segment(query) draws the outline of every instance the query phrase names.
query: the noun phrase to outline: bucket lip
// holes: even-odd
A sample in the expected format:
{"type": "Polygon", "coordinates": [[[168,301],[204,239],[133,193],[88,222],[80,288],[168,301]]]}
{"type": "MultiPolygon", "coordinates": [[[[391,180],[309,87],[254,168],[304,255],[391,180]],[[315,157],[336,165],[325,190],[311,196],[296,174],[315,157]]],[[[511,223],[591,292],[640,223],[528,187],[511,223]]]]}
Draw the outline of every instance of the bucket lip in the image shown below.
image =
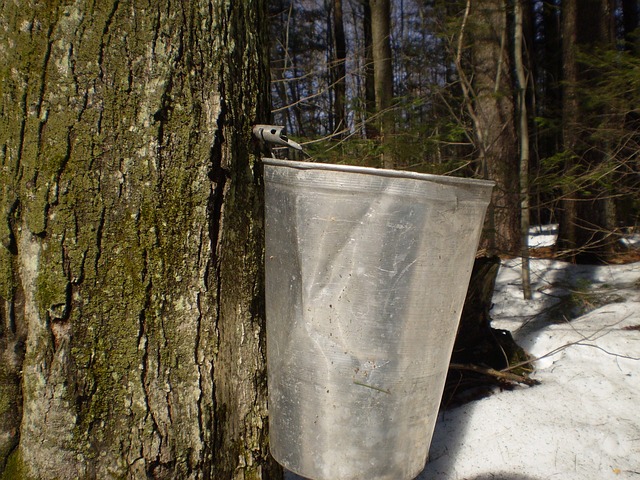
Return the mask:
{"type": "Polygon", "coordinates": [[[311,170],[332,171],[356,173],[386,177],[403,178],[434,182],[443,184],[476,186],[479,187],[491,188],[495,186],[495,182],[490,180],[430,174],[399,170],[367,167],[350,165],[319,163],[277,159],[273,158],[262,158],[263,163],[270,166],[285,167],[303,170],[311,170]]]}

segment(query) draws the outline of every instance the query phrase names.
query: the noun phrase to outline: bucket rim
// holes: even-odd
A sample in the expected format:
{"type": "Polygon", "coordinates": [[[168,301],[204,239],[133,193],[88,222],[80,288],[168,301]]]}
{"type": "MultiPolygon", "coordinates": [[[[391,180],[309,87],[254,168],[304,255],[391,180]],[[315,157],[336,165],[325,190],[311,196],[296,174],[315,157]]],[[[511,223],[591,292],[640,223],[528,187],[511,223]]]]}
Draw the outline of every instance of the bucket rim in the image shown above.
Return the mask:
{"type": "Polygon", "coordinates": [[[403,178],[433,182],[460,186],[464,185],[480,187],[491,188],[495,186],[495,182],[491,180],[449,176],[390,169],[368,167],[351,165],[296,161],[271,158],[262,158],[262,162],[266,165],[280,167],[286,167],[301,170],[309,170],[332,171],[362,174],[396,178],[403,178]]]}

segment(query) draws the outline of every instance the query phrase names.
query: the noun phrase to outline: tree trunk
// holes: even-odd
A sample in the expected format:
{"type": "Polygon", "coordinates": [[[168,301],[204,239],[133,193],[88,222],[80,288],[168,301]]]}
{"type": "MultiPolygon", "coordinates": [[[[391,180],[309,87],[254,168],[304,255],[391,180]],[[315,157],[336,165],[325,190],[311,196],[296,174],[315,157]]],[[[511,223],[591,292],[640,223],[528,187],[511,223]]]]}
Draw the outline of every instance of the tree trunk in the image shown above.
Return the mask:
{"type": "Polygon", "coordinates": [[[608,46],[612,45],[613,37],[613,14],[611,0],[592,0],[581,2],[574,0],[567,0],[562,6],[563,70],[563,91],[562,100],[563,114],[562,125],[563,145],[566,156],[563,174],[565,178],[561,209],[558,242],[558,248],[562,254],[575,261],[592,261],[602,259],[610,247],[607,243],[607,231],[611,231],[612,202],[602,187],[588,178],[590,170],[602,162],[606,146],[600,145],[596,148],[590,148],[587,129],[583,126],[583,116],[587,115],[587,108],[579,98],[578,83],[587,80],[595,81],[577,59],[578,49],[608,46]]]}
{"type": "Polygon", "coordinates": [[[342,0],[333,0],[333,36],[335,44],[334,53],[335,51],[332,67],[332,79],[334,99],[334,115],[335,119],[334,124],[335,133],[339,133],[346,129],[346,72],[346,45],[343,15],[342,0]]]}
{"type": "MultiPolygon", "coordinates": [[[[391,31],[390,12],[390,0],[369,0],[371,11],[372,51],[376,113],[378,117],[378,127],[381,143],[388,145],[394,130],[394,122],[391,110],[393,96],[393,81],[392,58],[390,38],[391,31]]],[[[393,168],[396,163],[391,148],[383,149],[383,158],[382,165],[386,168],[393,168]]]]}
{"type": "Polygon", "coordinates": [[[259,168],[250,152],[252,122],[268,119],[265,8],[263,0],[197,2],[114,2],[4,2],[1,12],[0,61],[3,86],[0,107],[1,308],[0,313],[0,466],[6,478],[268,478],[271,471],[266,446],[266,394],[262,284],[262,204],[259,168]]]}
{"type": "Polygon", "coordinates": [[[530,159],[529,136],[527,106],[527,88],[528,82],[523,58],[524,52],[524,10],[523,0],[517,0],[514,4],[514,62],[517,90],[517,108],[518,126],[517,130],[520,155],[519,169],[520,203],[521,216],[520,223],[523,295],[526,300],[531,299],[530,267],[528,242],[529,230],[529,167],[530,159]]]}
{"type": "Polygon", "coordinates": [[[451,363],[446,382],[441,408],[449,408],[471,400],[487,393],[487,388],[497,383],[504,387],[514,380],[520,383],[534,384],[535,380],[529,380],[525,378],[531,370],[526,364],[516,368],[514,373],[521,376],[517,379],[502,371],[510,366],[518,365],[531,359],[528,355],[513,339],[509,331],[492,328],[490,312],[495,284],[500,265],[499,257],[480,257],[475,260],[452,354],[451,363]]]}
{"type": "Polygon", "coordinates": [[[472,99],[477,120],[475,128],[484,167],[484,176],[496,182],[488,215],[489,231],[482,245],[491,254],[518,254],[520,250],[519,172],[513,96],[513,84],[509,51],[506,3],[502,0],[481,1],[475,0],[471,2],[470,24],[473,88],[472,99]]]}
{"type": "Polygon", "coordinates": [[[370,0],[362,0],[363,10],[363,38],[365,53],[364,64],[364,80],[365,86],[364,90],[365,110],[365,136],[370,139],[377,138],[379,134],[377,126],[371,119],[375,113],[375,83],[373,63],[373,48],[370,0]]]}

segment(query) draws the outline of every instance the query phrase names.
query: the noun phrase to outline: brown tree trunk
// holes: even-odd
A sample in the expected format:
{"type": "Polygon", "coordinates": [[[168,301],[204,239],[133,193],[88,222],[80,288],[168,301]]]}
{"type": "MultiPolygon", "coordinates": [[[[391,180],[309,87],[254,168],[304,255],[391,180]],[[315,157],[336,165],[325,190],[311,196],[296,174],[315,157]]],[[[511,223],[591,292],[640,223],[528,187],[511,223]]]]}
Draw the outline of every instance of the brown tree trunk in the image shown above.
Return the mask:
{"type": "Polygon", "coordinates": [[[590,261],[602,259],[611,246],[607,242],[607,232],[611,231],[612,207],[613,203],[601,186],[587,179],[588,171],[603,161],[607,146],[602,145],[597,148],[589,148],[587,137],[588,133],[581,123],[587,112],[586,107],[580,100],[578,92],[578,83],[589,79],[590,73],[578,62],[577,54],[579,49],[610,46],[613,40],[613,13],[611,0],[592,0],[581,2],[574,0],[568,0],[562,4],[563,72],[563,88],[562,103],[563,111],[562,126],[563,146],[566,156],[563,174],[567,180],[563,192],[558,241],[558,249],[567,257],[576,261],[590,261]]]}
{"type": "MultiPolygon", "coordinates": [[[[577,124],[579,117],[579,103],[576,92],[576,87],[579,76],[576,55],[577,33],[577,0],[566,0],[562,6],[562,37],[563,41],[562,50],[563,77],[564,85],[562,95],[562,112],[563,116],[562,127],[564,149],[572,155],[577,148],[579,141],[579,129],[577,124]]],[[[562,202],[561,218],[559,229],[558,248],[574,251],[578,242],[576,229],[577,207],[572,186],[564,187],[562,202]]],[[[574,170],[575,158],[566,158],[565,168],[568,172],[574,170]]]]}
{"type": "Polygon", "coordinates": [[[471,4],[470,17],[470,39],[473,88],[472,100],[477,122],[475,128],[484,168],[483,176],[496,182],[491,205],[488,215],[489,230],[482,245],[491,254],[518,254],[520,249],[519,169],[513,95],[513,79],[509,52],[510,38],[507,26],[507,6],[504,0],[479,1],[473,0],[471,4]]]}
{"type": "Polygon", "coordinates": [[[525,378],[531,370],[525,362],[531,359],[522,348],[517,345],[508,331],[492,328],[490,312],[495,284],[500,265],[500,258],[495,257],[480,257],[475,260],[452,354],[451,363],[445,387],[441,408],[448,408],[484,395],[489,387],[496,383],[502,386],[514,381],[531,385],[537,381],[525,378]],[[507,367],[519,365],[514,372],[503,372],[507,367]],[[509,375],[517,372],[517,376],[509,375]]]}
{"type": "Polygon", "coordinates": [[[373,63],[373,55],[371,15],[371,11],[370,0],[363,0],[363,37],[365,52],[364,79],[365,89],[364,87],[365,109],[365,136],[370,139],[377,138],[379,134],[377,126],[371,119],[375,113],[375,83],[373,63]]]}
{"type": "Polygon", "coordinates": [[[334,131],[341,132],[347,127],[346,121],[346,44],[343,15],[342,0],[333,0],[333,36],[335,44],[334,52],[335,52],[332,68],[332,77],[334,100],[334,131]]]}
{"type": "Polygon", "coordinates": [[[3,86],[0,107],[0,235],[1,306],[0,311],[0,468],[6,478],[267,478],[270,471],[266,444],[266,396],[262,282],[262,204],[259,168],[250,152],[252,122],[268,119],[265,8],[263,0],[236,2],[136,2],[116,0],[109,2],[4,2],[1,12],[0,63],[3,86]]]}
{"type": "MultiPolygon", "coordinates": [[[[371,11],[372,51],[376,113],[378,117],[378,129],[382,145],[388,145],[394,130],[394,121],[391,109],[393,98],[393,81],[392,58],[390,38],[391,31],[390,10],[390,0],[369,0],[371,11]]],[[[396,161],[390,148],[385,148],[383,152],[383,158],[382,165],[386,168],[392,168],[396,165],[396,161]]]]}
{"type": "Polygon", "coordinates": [[[528,83],[525,68],[524,19],[525,5],[523,0],[517,0],[514,4],[514,66],[517,90],[517,131],[519,147],[519,171],[520,205],[521,214],[520,223],[522,270],[523,295],[525,299],[531,299],[530,267],[528,241],[530,223],[529,200],[529,169],[530,157],[527,100],[528,83]]]}

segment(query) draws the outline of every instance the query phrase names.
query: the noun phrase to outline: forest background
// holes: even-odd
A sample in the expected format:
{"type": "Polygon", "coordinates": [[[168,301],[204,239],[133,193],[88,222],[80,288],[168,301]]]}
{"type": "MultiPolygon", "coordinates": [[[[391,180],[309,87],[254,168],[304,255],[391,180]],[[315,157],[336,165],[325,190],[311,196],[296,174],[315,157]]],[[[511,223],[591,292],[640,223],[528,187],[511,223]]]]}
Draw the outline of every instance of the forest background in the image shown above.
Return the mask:
{"type": "Polygon", "coordinates": [[[638,34],[638,2],[634,0],[529,1],[309,0],[292,2],[274,0],[270,4],[272,45],[271,54],[273,113],[276,123],[284,125],[292,136],[304,139],[305,148],[315,161],[357,164],[491,179],[497,182],[483,246],[488,254],[529,256],[526,241],[529,224],[560,224],[556,255],[577,262],[604,262],[618,251],[620,230],[637,224],[639,211],[640,45],[638,34]]]}

